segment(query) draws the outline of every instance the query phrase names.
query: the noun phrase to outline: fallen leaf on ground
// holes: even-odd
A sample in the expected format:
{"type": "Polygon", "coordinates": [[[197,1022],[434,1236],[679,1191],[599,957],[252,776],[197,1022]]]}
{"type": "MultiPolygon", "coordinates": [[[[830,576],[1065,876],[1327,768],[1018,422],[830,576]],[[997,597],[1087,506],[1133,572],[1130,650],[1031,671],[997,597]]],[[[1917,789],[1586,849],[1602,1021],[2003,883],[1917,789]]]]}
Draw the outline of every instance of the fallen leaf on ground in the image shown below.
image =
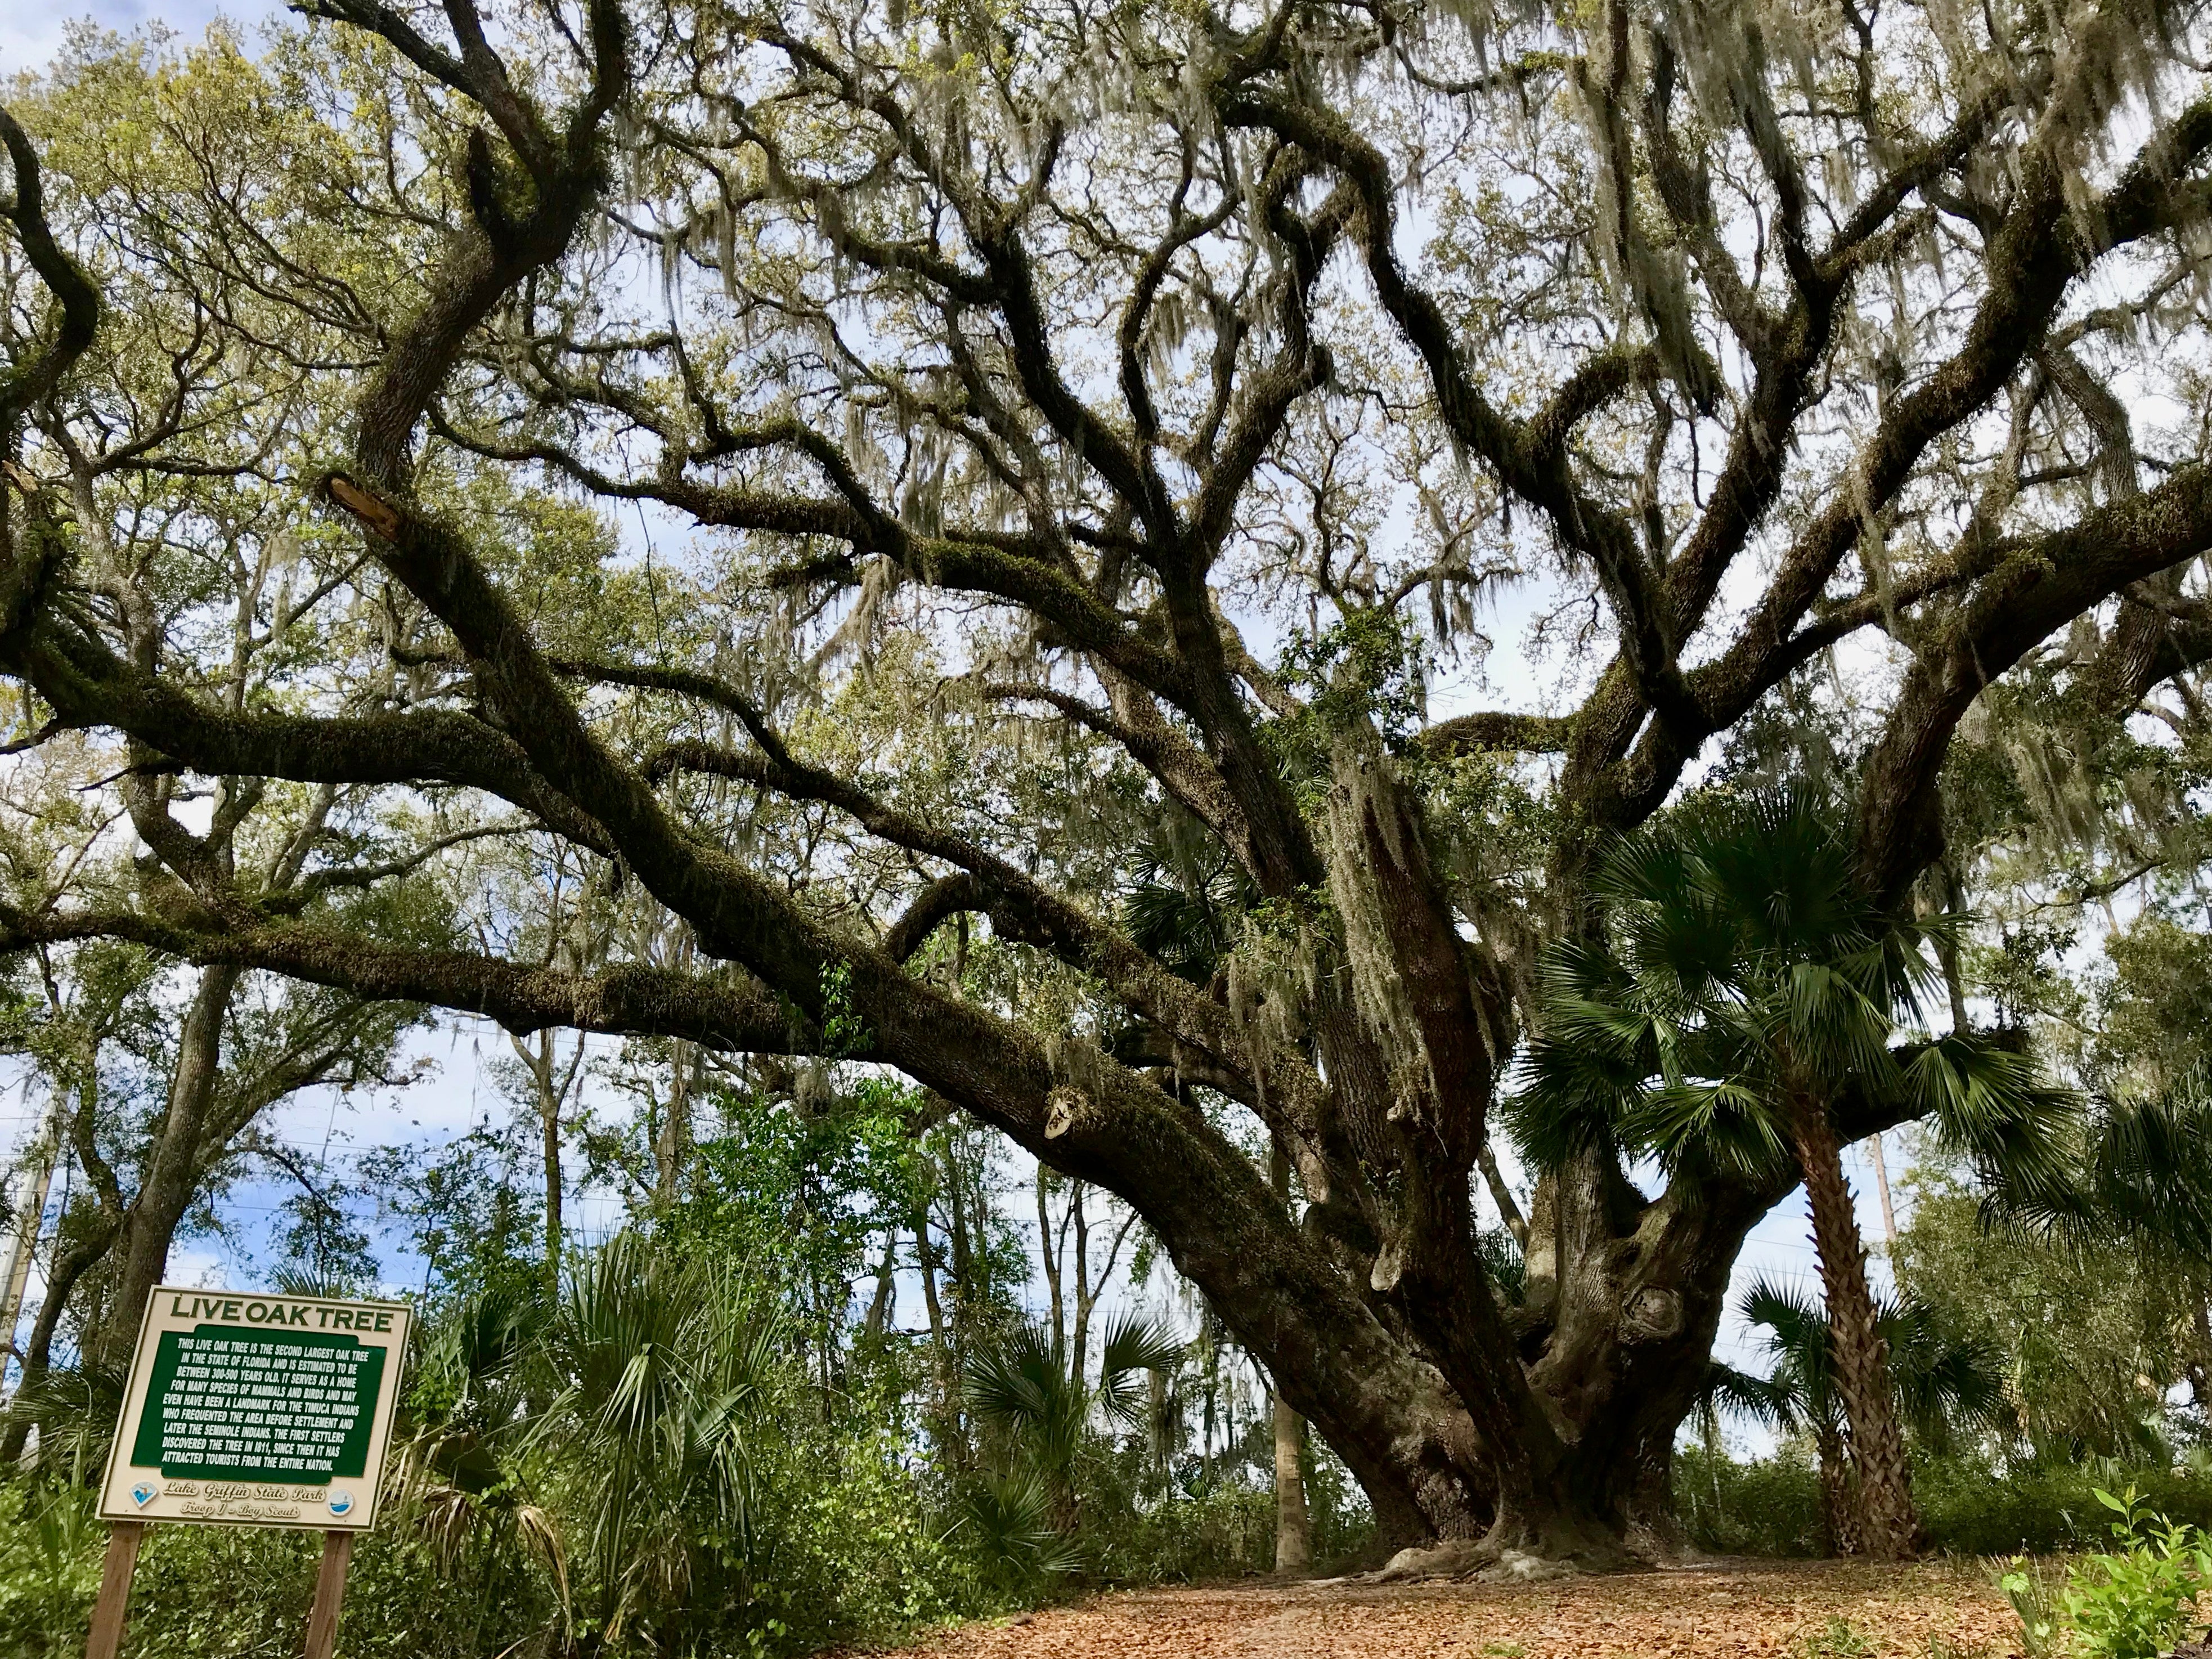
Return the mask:
{"type": "Polygon", "coordinates": [[[1898,1659],[2017,1659],[2018,1623],[1992,1584],[1976,1571],[1930,1564],[1902,1568],[1850,1563],[1759,1564],[1590,1577],[1534,1584],[1263,1584],[1108,1593],[1076,1606],[1042,1610],[1017,1625],[969,1625],[885,1659],[1825,1659],[1829,1653],[1898,1659]]]}

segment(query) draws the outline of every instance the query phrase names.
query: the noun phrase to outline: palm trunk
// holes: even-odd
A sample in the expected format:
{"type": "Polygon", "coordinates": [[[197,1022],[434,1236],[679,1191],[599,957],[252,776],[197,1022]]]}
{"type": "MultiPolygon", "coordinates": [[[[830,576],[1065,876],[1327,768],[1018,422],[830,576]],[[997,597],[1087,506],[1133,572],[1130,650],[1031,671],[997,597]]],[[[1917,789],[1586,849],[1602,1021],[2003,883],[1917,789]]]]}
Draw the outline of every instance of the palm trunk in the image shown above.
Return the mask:
{"type": "Polygon", "coordinates": [[[1840,1431],[1824,1426],[1816,1432],[1823,1518],[1829,1553],[1839,1558],[1861,1555],[1863,1547],[1856,1516],[1856,1505],[1851,1490],[1847,1455],[1840,1431]]]}
{"type": "Polygon", "coordinates": [[[1790,1103],[1790,1130],[1806,1188],[1828,1310],[1837,1393],[1844,1407],[1857,1479],[1858,1514],[1866,1553],[1878,1559],[1899,1559],[1918,1553],[1920,1523],[1910,1492],[1910,1476],[1890,1375],[1886,1342],[1880,1333],[1851,1194],[1843,1172],[1839,1147],[1823,1102],[1802,1092],[1790,1103]]]}

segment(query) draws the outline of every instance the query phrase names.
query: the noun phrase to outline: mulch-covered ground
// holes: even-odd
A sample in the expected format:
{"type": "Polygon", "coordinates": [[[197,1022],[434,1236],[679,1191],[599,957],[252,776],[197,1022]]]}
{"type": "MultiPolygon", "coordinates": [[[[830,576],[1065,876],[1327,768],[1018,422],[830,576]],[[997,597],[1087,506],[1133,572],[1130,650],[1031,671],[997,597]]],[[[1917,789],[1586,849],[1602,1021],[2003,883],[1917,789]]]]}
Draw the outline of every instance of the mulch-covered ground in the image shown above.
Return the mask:
{"type": "Polygon", "coordinates": [[[1760,1562],[1522,1584],[1460,1583],[1275,1584],[1117,1593],[1014,1621],[967,1626],[904,1651],[909,1659],[1177,1659],[1188,1655],[1370,1659],[1678,1659],[1689,1656],[1782,1656],[1801,1659],[2006,1659],[2020,1652],[2018,1622],[1978,1568],[1760,1562]]]}

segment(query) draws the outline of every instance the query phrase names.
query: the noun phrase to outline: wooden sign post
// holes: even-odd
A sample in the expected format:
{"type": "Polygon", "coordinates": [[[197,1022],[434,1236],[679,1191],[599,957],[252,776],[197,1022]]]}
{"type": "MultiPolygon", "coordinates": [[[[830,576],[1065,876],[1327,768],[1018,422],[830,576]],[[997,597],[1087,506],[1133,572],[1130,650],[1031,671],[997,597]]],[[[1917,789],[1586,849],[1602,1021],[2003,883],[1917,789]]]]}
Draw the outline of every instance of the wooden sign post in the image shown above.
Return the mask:
{"type": "Polygon", "coordinates": [[[112,1527],[86,1659],[113,1659],[122,1636],[133,1568],[147,1523],[156,1521],[321,1529],[325,1541],[307,1633],[307,1659],[331,1659],[354,1536],[374,1524],[410,1316],[401,1304],[160,1287],[149,1297],[98,1512],[112,1527]]]}

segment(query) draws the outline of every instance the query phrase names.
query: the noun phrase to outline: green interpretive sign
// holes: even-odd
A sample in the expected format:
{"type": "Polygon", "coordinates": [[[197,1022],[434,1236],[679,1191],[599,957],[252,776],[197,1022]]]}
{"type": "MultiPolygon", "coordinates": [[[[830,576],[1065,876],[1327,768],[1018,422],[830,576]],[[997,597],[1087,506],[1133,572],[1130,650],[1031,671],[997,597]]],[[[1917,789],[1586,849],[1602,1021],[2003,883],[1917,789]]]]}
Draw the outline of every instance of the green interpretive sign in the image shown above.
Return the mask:
{"type": "Polygon", "coordinates": [[[255,1329],[201,1323],[191,1332],[161,1332],[131,1461],[134,1466],[157,1467],[168,1477],[296,1483],[360,1478],[365,1471],[386,1352],[382,1346],[365,1346],[354,1336],[310,1331],[255,1329]]]}
{"type": "Polygon", "coordinates": [[[148,1298],[98,1511],[104,1520],[363,1530],[374,1525],[411,1321],[404,1304],[161,1286],[148,1298]]]}

